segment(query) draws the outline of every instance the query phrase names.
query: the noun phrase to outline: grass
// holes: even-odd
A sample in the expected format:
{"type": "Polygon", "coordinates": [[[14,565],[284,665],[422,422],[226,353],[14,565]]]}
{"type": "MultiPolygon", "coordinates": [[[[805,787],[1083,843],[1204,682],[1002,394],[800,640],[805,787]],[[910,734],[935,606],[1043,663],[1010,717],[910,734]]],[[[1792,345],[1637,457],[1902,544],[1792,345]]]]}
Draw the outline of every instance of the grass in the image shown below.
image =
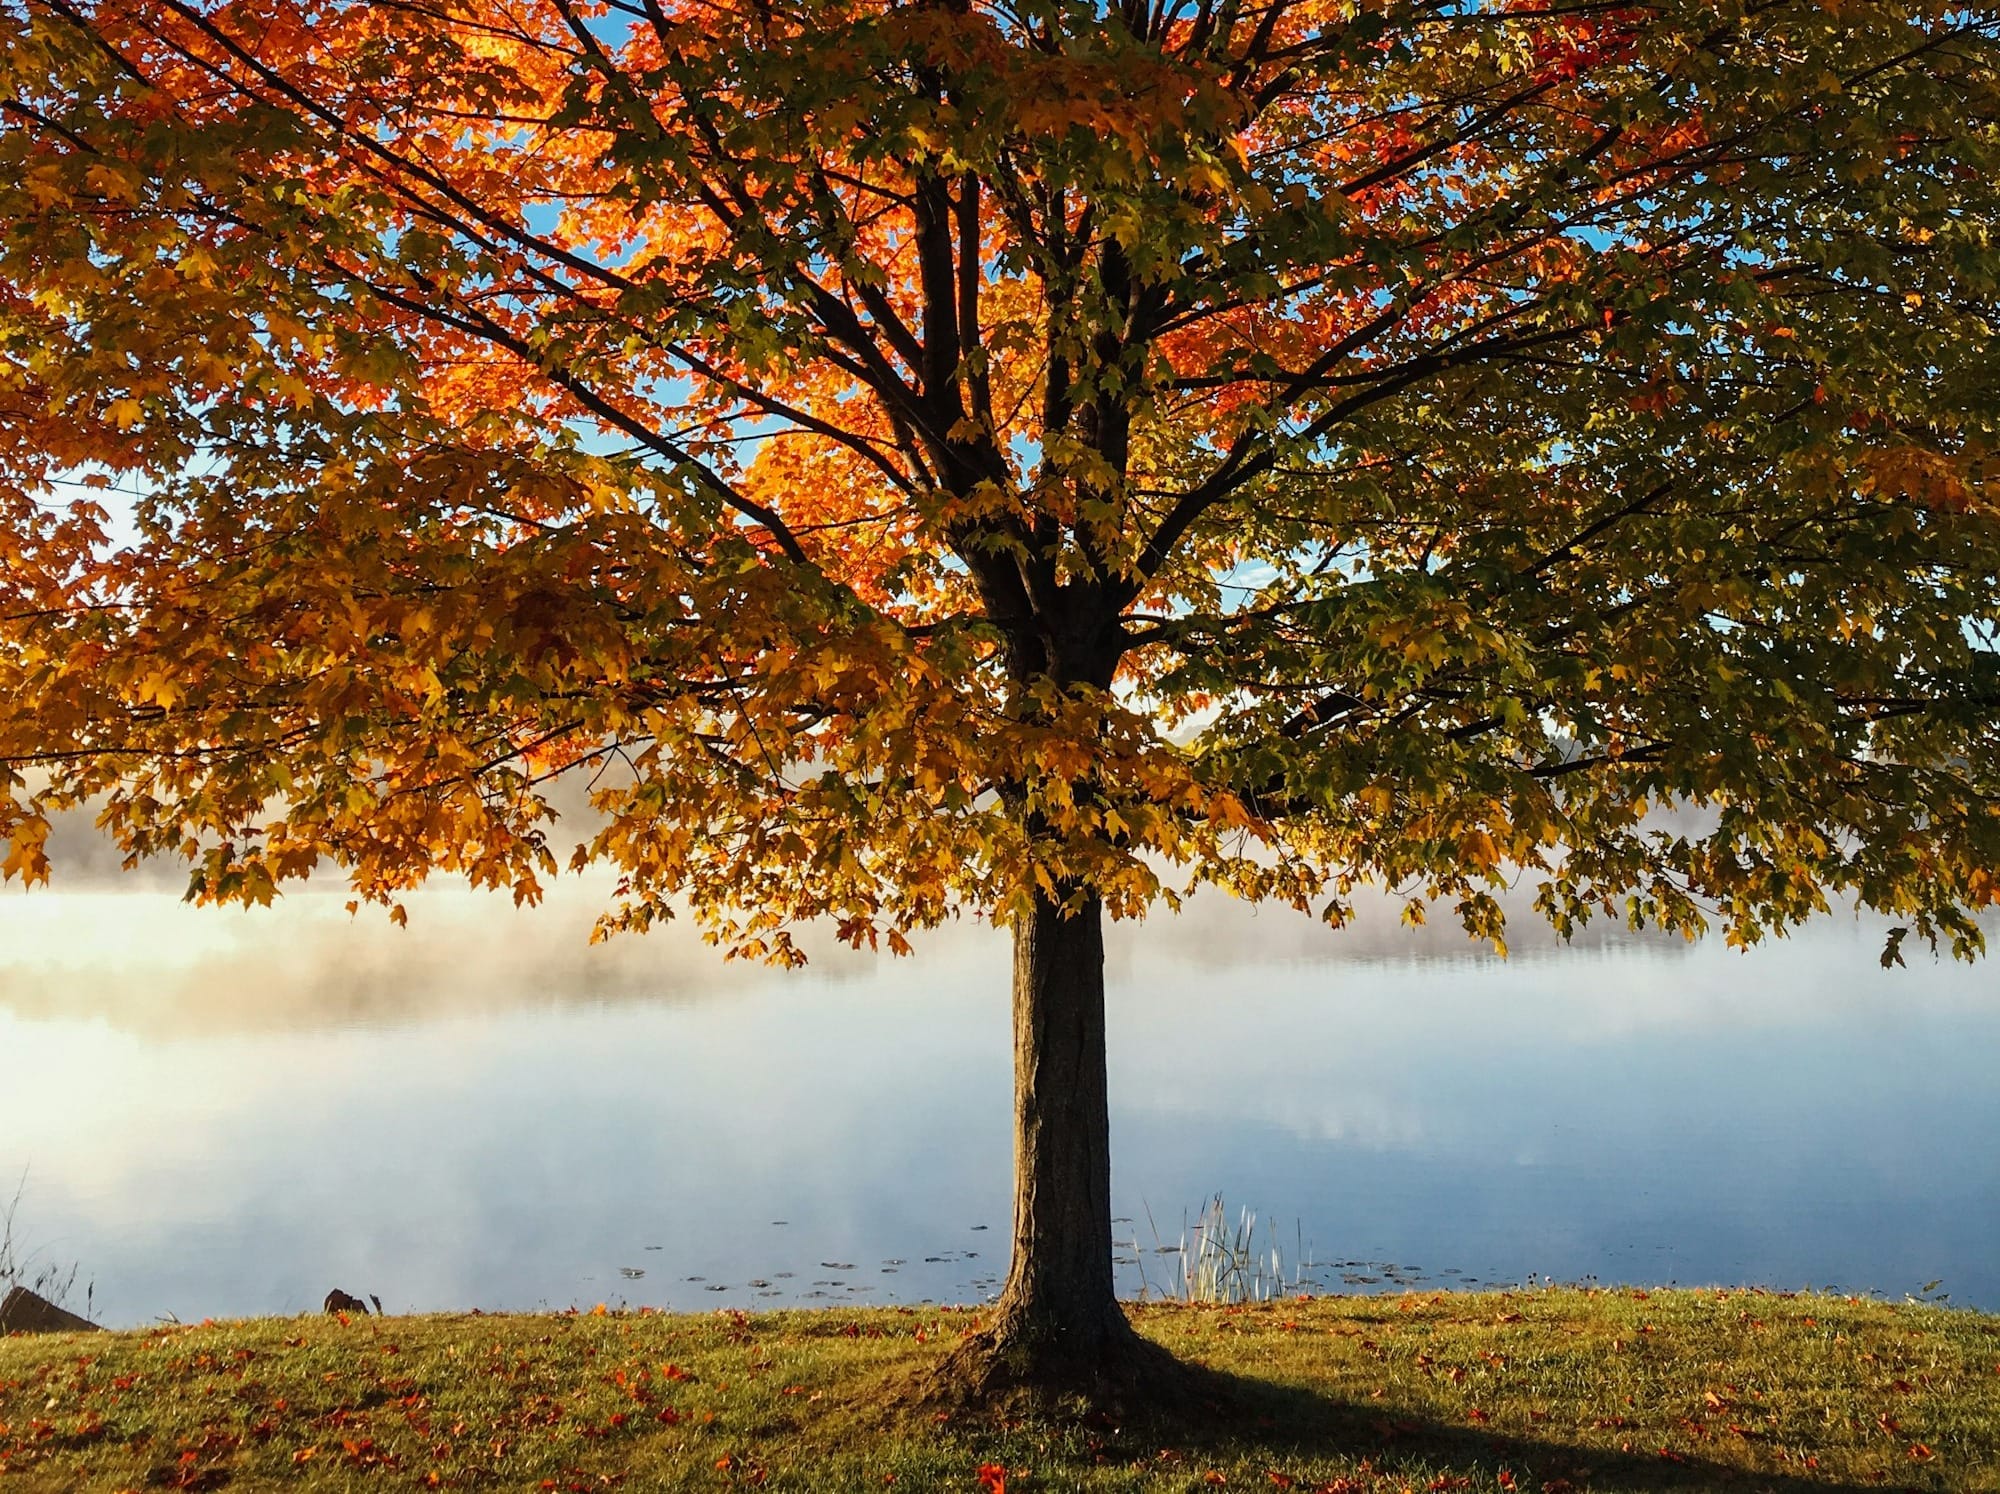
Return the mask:
{"type": "MultiPolygon", "coordinates": [[[[1191,1304],[1228,1305],[1269,1300],[1287,1293],[1281,1249],[1274,1243],[1262,1250],[1256,1244],[1257,1216],[1247,1208],[1241,1209],[1232,1227],[1221,1194],[1212,1196],[1194,1225],[1185,1224],[1177,1245],[1163,1250],[1159,1245],[1156,1225],[1154,1255],[1170,1254],[1176,1265],[1175,1274],[1154,1284],[1145,1269],[1145,1251],[1135,1236],[1130,1246],[1139,1269],[1142,1299],[1159,1298],[1191,1304]]],[[[1291,1290],[1299,1286],[1296,1266],[1291,1290]]]]}
{"type": "Polygon", "coordinates": [[[931,1308],[742,1313],[271,1319],[0,1342],[0,1492],[133,1489],[533,1489],[1057,1490],[1534,1491],[1708,1490],[2000,1490],[2000,1318],[1923,1304],[1740,1292],[1545,1291],[1327,1298],[1227,1307],[1151,1304],[1132,1309],[1145,1334],[1236,1380],[1227,1417],[1208,1427],[1119,1425],[1086,1417],[1004,1424],[965,1414],[938,1424],[888,1425],[865,1409],[870,1388],[936,1358],[978,1321],[974,1310],[931,1308]]]}

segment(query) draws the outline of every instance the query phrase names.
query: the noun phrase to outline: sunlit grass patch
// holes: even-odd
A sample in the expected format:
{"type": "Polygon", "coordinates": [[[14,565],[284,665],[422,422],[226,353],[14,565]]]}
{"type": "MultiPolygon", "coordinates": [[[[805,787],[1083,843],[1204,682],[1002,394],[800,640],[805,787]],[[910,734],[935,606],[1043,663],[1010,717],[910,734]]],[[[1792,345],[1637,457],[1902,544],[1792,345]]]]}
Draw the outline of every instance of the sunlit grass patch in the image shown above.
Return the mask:
{"type": "Polygon", "coordinates": [[[871,1389],[934,1358],[979,1321],[975,1310],[922,1308],[735,1313],[276,1319],[0,1343],[0,1490],[474,1488],[1096,1490],[1296,1489],[1361,1494],[1456,1490],[1805,1489],[2000,1490],[2000,1318],[1915,1304],[1740,1292],[1549,1291],[1296,1300],[1237,1307],[1135,1306],[1145,1334],[1235,1380],[1225,1419],[1208,1426],[1119,1424],[1102,1417],[1006,1424],[970,1418],[884,1425],[865,1405],[871,1389]]]}

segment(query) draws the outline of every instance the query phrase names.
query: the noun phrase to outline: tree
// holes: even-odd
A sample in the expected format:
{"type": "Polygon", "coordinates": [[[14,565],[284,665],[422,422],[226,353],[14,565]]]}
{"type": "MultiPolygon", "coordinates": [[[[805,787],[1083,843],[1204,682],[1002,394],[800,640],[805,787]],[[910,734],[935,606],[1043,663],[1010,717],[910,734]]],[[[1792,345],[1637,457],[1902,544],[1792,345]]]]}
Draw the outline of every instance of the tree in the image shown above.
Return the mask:
{"type": "Polygon", "coordinates": [[[618,869],[607,933],[692,910],[728,952],[792,962],[799,919],[874,945],[969,910],[1013,929],[1017,1148],[1012,1267],[991,1332],[952,1361],[967,1384],[1093,1387],[1131,1376],[1139,1352],[1112,1293],[1101,925],[1208,884],[1345,918],[1362,883],[1453,905],[1471,934],[1503,942],[1498,888],[1524,876],[1560,930],[1596,914],[1746,942],[1853,900],[1969,957],[2000,888],[2000,516],[1992,492],[2000,97],[1994,11],[1927,0],[1620,4],[1421,0],[753,0],[0,0],[12,42],[0,67],[0,505],[0,819],[10,875],[45,878],[48,815],[89,802],[131,856],[187,857],[194,899],[262,901],[329,861],[380,904],[437,870],[533,899],[559,864],[546,794],[557,775],[588,774],[598,821],[571,860],[618,869]],[[93,488],[130,495],[124,528],[93,488]]]}

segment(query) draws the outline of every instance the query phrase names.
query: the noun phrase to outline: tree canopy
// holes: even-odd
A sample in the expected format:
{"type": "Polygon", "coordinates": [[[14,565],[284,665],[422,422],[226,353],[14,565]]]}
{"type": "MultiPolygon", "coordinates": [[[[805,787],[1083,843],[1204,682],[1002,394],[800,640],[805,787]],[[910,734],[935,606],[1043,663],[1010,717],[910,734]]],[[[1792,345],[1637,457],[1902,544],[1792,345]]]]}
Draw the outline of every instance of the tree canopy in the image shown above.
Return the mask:
{"type": "Polygon", "coordinates": [[[1342,917],[1363,882],[1454,903],[1474,933],[1503,938],[1496,890],[1524,876],[1562,928],[1594,912],[1743,939],[1852,898],[1970,953],[2000,885],[2000,522],[1987,466],[1996,430],[1996,13],[1912,0],[1612,4],[1485,0],[0,0],[0,556],[0,819],[8,875],[42,878],[47,815],[88,802],[132,856],[187,856],[199,898],[261,901],[326,860],[383,903],[436,869],[533,898],[570,849],[551,838],[550,778],[588,773],[599,818],[574,856],[620,872],[613,926],[643,926],[686,901],[730,949],[784,959],[803,917],[889,943],[964,908],[1016,919],[1040,899],[1129,915],[1205,882],[1342,917]]]}

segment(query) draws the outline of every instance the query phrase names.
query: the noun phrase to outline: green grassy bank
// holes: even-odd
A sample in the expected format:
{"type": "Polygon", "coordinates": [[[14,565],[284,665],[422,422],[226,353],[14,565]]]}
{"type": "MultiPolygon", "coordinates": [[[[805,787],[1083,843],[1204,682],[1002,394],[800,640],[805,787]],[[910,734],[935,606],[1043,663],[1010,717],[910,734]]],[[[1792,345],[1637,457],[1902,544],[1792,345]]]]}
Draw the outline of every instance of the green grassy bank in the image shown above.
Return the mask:
{"type": "Polygon", "coordinates": [[[1302,1300],[1244,1309],[1136,1308],[1140,1329],[1179,1354],[1236,1378],[1226,1419],[1202,1428],[1076,1419],[1008,1425],[970,1414],[889,1427],[857,1407],[872,1387],[935,1358],[976,1322],[975,1312],[933,1308],[700,1315],[466,1316],[339,1320],[315,1317],[0,1342],[0,1491],[129,1489],[531,1489],[1068,1490],[1526,1491],[1923,1489],[2000,1491],[2000,1318],[1930,1307],[1760,1292],[1551,1291],[1302,1300]]]}

